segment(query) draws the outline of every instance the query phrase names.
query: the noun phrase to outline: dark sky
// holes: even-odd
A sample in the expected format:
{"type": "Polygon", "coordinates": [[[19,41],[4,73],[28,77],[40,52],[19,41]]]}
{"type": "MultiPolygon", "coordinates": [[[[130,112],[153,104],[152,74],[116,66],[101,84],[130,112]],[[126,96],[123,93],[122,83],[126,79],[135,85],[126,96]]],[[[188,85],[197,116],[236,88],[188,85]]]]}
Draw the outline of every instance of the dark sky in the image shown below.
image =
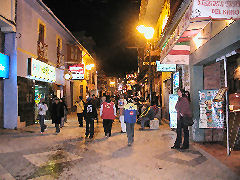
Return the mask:
{"type": "Polygon", "coordinates": [[[140,0],[60,0],[42,0],[64,24],[71,32],[84,31],[86,36],[91,36],[96,43],[95,50],[100,67],[109,75],[123,74],[137,69],[137,49],[127,47],[134,47],[136,39],[136,29],[140,5],[140,0]]]}

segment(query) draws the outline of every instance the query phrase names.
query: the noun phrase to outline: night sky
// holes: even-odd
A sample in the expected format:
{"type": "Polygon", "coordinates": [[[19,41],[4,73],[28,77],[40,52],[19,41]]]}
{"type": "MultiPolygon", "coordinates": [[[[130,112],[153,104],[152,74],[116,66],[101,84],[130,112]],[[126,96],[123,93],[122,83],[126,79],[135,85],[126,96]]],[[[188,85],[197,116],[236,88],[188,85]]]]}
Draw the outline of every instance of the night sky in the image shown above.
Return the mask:
{"type": "Polygon", "coordinates": [[[42,0],[74,35],[75,32],[85,31],[85,36],[91,37],[95,42],[93,48],[96,54],[99,68],[105,71],[109,75],[123,75],[132,71],[137,70],[137,49],[128,47],[135,47],[136,37],[136,29],[140,5],[140,0],[60,0],[42,0]]]}

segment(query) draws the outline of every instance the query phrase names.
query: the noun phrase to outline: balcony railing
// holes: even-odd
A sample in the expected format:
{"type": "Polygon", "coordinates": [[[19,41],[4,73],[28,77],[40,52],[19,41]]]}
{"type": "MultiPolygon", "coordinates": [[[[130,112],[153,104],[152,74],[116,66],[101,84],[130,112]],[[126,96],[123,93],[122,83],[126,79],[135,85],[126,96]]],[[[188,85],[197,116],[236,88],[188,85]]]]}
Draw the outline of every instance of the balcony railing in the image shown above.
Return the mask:
{"type": "Polygon", "coordinates": [[[48,45],[43,42],[39,41],[37,41],[37,51],[38,59],[44,61],[44,62],[48,62],[47,56],[48,52],[48,45]]]}
{"type": "Polygon", "coordinates": [[[57,47],[57,67],[65,66],[64,65],[64,56],[62,52],[61,54],[61,51],[59,47],[57,47]]]}

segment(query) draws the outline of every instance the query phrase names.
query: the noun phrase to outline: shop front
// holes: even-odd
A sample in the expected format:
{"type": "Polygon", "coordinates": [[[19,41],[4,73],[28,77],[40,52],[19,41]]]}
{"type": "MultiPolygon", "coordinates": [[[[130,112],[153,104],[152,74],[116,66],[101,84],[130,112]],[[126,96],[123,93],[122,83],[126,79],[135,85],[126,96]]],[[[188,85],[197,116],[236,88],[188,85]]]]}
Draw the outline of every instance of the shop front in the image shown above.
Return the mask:
{"type": "MultiPolygon", "coordinates": [[[[220,142],[227,147],[227,154],[230,154],[230,149],[239,149],[239,138],[240,134],[239,129],[240,126],[239,121],[239,78],[238,71],[239,73],[239,56],[240,40],[239,35],[240,21],[234,21],[220,31],[216,29],[206,30],[205,33],[212,34],[217,34],[201,46],[202,47],[197,49],[190,55],[191,63],[191,92],[193,103],[192,103],[194,115],[195,123],[193,127],[193,140],[207,142],[220,142]],[[214,102],[214,99],[217,93],[225,87],[227,87],[228,91],[224,99],[220,102],[214,102]]],[[[225,24],[229,21],[217,21],[218,25],[225,24]]],[[[208,26],[214,27],[214,23],[208,26]]]]}
{"type": "MultiPolygon", "coordinates": [[[[25,122],[26,126],[31,125],[37,122],[37,113],[38,115],[37,106],[41,98],[45,99],[45,102],[51,111],[51,106],[54,96],[61,98],[64,96],[64,83],[63,74],[62,70],[56,69],[55,67],[33,58],[28,59],[27,77],[22,77],[18,76],[18,115],[21,123],[25,122]]],[[[50,111],[48,111],[46,119],[50,119],[50,111]]]]}
{"type": "Polygon", "coordinates": [[[3,116],[4,99],[4,90],[3,92],[4,86],[4,79],[9,78],[9,56],[5,55],[1,53],[0,54],[0,128],[3,128],[4,127],[3,116]]]}

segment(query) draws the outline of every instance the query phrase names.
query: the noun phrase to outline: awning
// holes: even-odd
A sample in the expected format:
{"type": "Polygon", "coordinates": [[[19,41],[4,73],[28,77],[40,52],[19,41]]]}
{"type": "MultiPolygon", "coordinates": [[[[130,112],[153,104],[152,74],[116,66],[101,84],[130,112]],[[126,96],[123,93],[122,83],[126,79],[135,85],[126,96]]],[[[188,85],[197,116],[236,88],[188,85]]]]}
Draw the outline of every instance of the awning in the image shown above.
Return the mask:
{"type": "MultiPolygon", "coordinates": [[[[210,22],[212,18],[215,19],[233,19],[240,18],[240,2],[233,0],[223,0],[221,6],[218,6],[218,9],[213,9],[207,6],[201,1],[193,0],[182,17],[174,32],[164,45],[160,54],[160,63],[179,64],[189,64],[190,47],[184,46],[180,48],[179,43],[184,43],[182,42],[188,43],[194,36],[194,39],[198,33],[210,22]]],[[[199,40],[203,39],[202,37],[198,37],[199,40]]]]}

